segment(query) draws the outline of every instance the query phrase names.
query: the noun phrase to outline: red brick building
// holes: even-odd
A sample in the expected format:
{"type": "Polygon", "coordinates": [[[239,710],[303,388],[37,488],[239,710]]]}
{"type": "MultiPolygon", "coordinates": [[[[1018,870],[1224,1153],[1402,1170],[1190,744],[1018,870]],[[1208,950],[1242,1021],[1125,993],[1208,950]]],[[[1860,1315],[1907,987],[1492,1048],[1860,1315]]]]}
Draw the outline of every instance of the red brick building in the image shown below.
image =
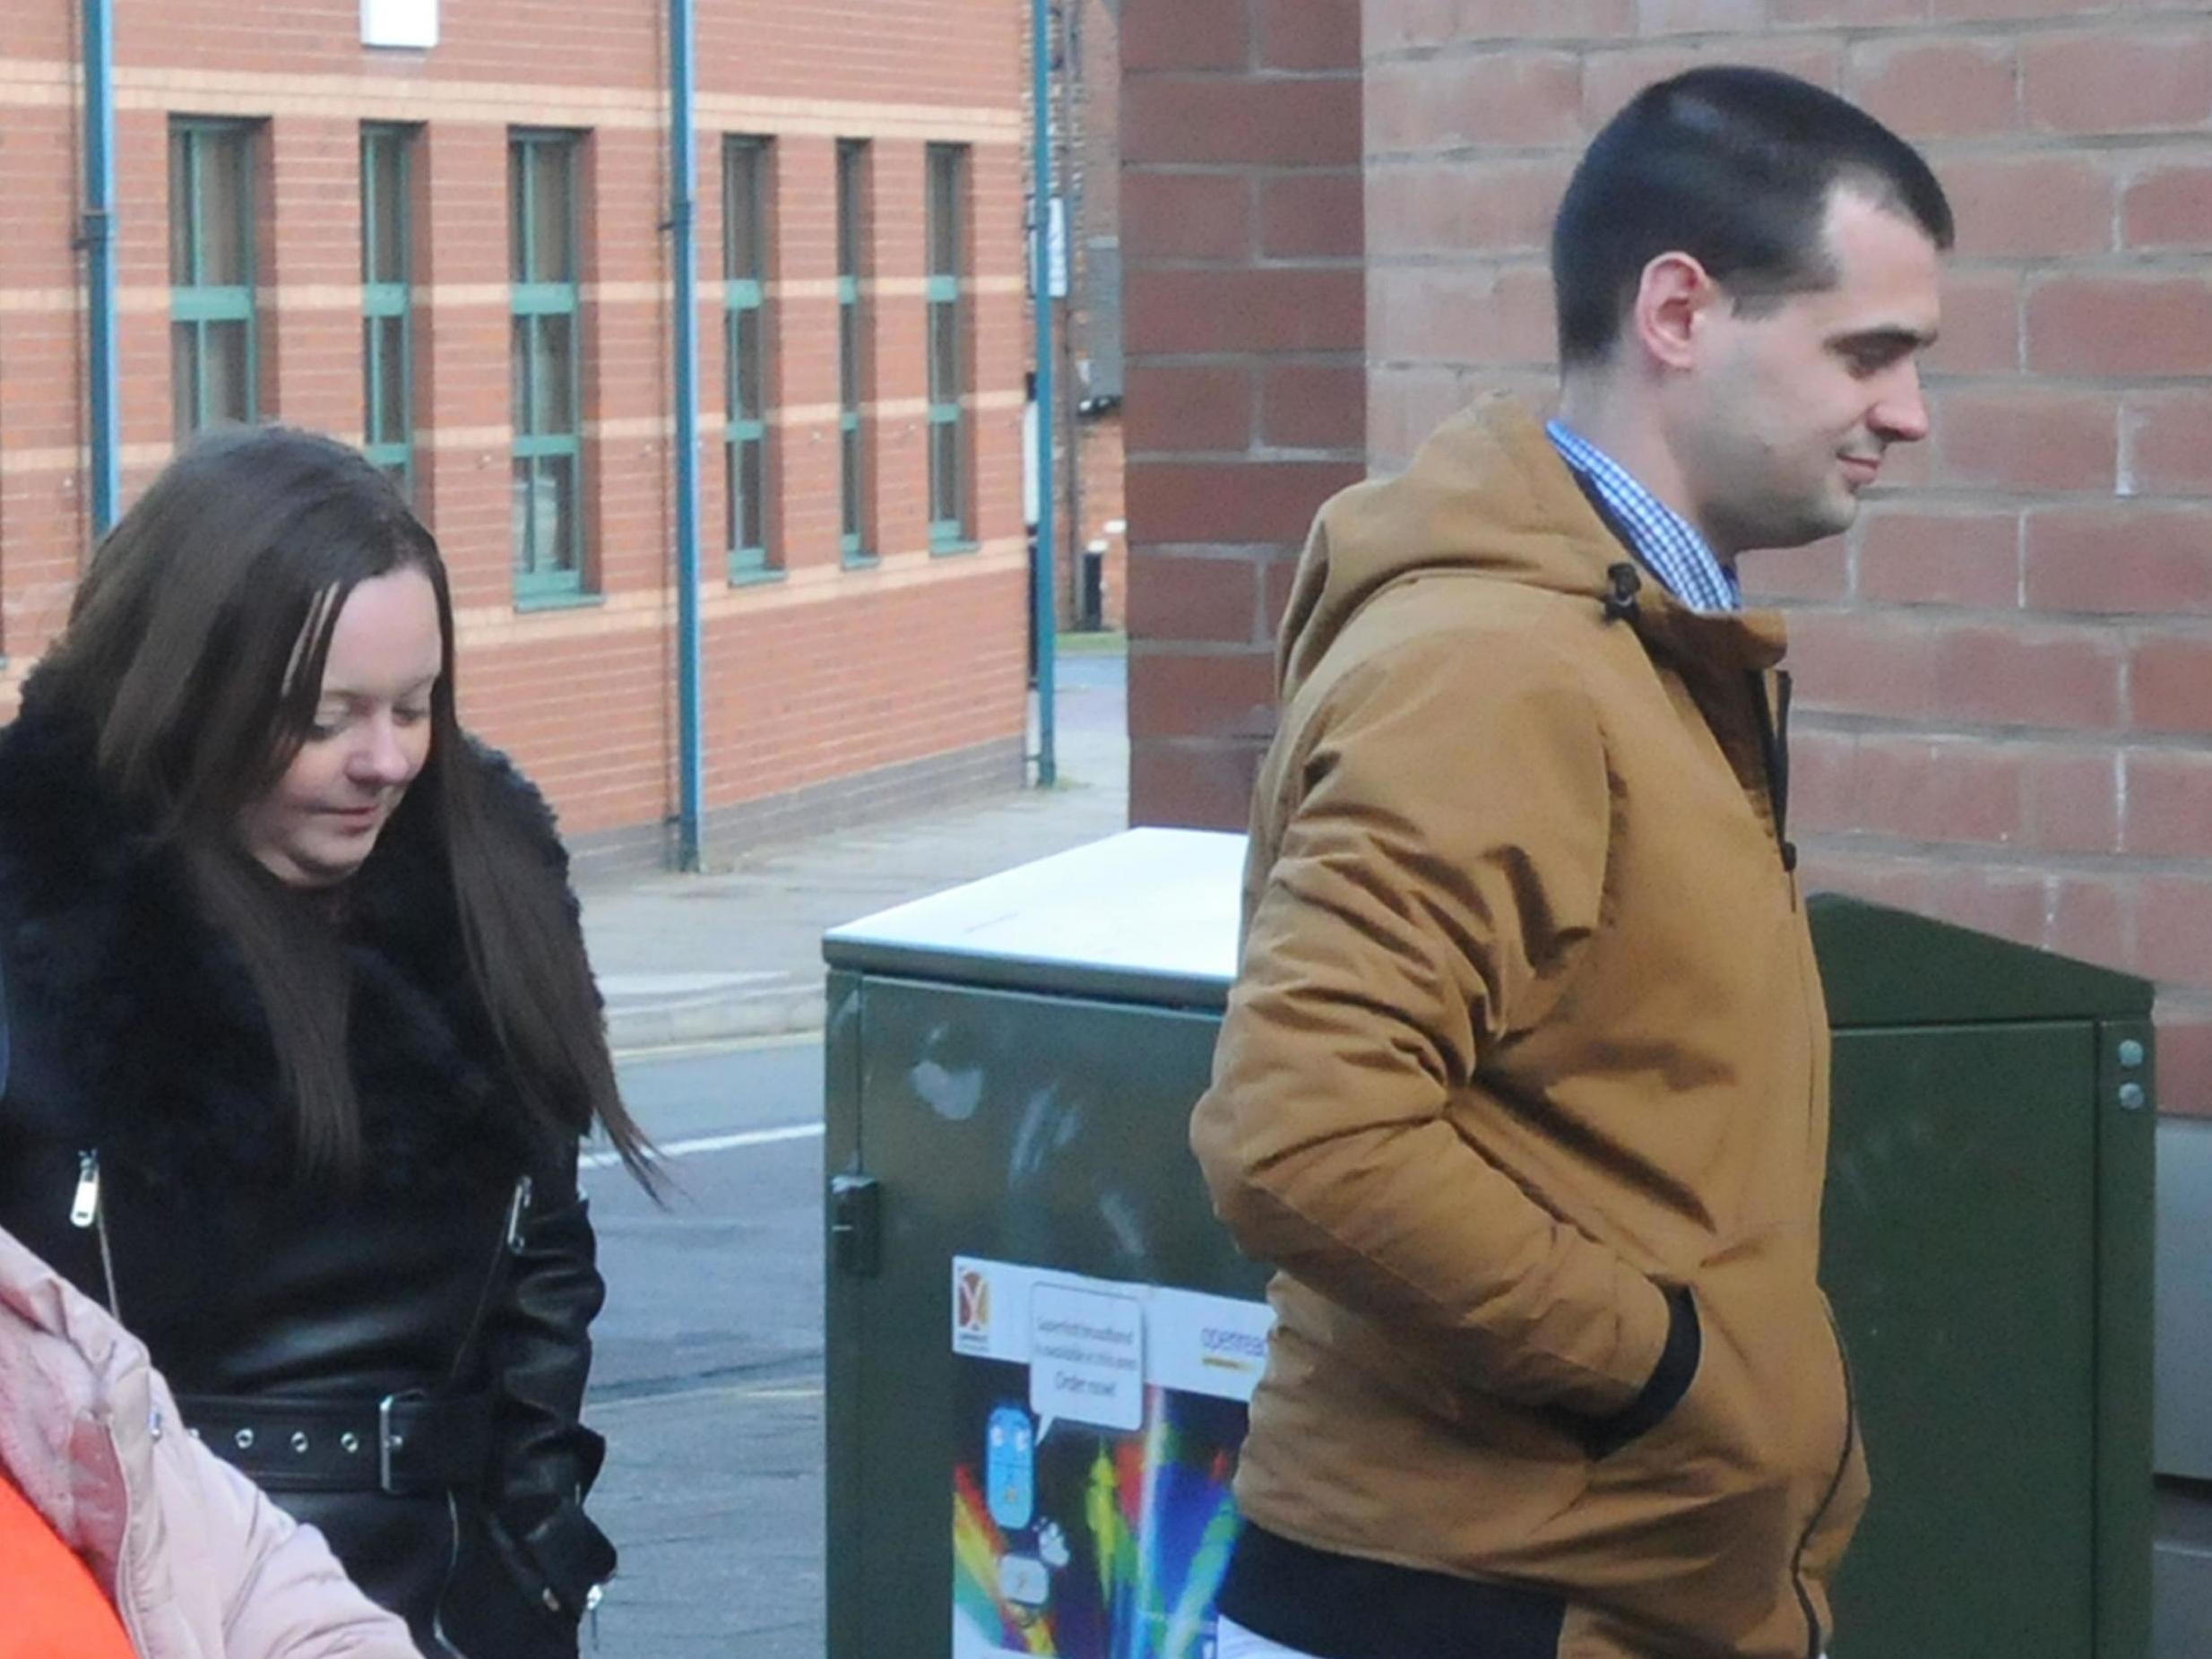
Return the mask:
{"type": "MultiPolygon", "coordinates": [[[[462,633],[463,716],[543,781],[585,851],[657,856],[677,798],[673,308],[666,7],[651,0],[113,0],[121,462],[125,502],[190,431],[215,420],[272,418],[359,440],[409,480],[454,569],[462,633]],[[372,20],[410,32],[428,20],[435,45],[366,45],[372,20]]],[[[698,1],[696,61],[704,786],[710,845],[1022,775],[1025,584],[1018,447],[1028,348],[1022,239],[1026,42],[1020,10],[997,0],[698,1]]],[[[89,543],[86,285],[74,242],[84,202],[80,0],[8,0],[0,16],[0,712],[61,618],[89,543]]]]}

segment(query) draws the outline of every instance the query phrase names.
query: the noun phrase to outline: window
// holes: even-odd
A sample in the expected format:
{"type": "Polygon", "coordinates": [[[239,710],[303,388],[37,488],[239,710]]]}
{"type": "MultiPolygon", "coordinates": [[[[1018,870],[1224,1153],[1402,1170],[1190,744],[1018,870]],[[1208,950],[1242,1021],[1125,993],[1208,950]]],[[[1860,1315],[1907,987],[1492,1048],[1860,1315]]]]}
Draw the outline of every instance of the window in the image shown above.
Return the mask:
{"type": "Polygon", "coordinates": [[[861,287],[868,272],[867,174],[869,151],[865,141],[840,140],[836,148],[836,219],[837,289],[839,304],[838,359],[842,548],[847,563],[867,562],[872,555],[869,501],[866,474],[867,444],[862,415],[871,371],[867,357],[868,324],[861,287]]]}
{"type": "Polygon", "coordinates": [[[943,549],[968,543],[965,402],[968,393],[967,330],[961,281],[965,260],[966,147],[931,144],[927,149],[927,273],[929,516],[932,546],[943,549]]]}
{"type": "Polygon", "coordinates": [[[764,292],[770,267],[768,212],[772,153],[767,139],[731,136],[724,144],[724,250],[727,367],[725,450],[730,574],[736,580],[770,570],[768,490],[770,479],[766,404],[770,380],[768,321],[764,292]]]}
{"type": "Polygon", "coordinates": [[[571,133],[517,132],[511,135],[509,150],[514,531],[516,596],[521,601],[554,599],[583,592],[584,574],[580,449],[578,135],[571,133]]]}
{"type": "Polygon", "coordinates": [[[370,460],[387,472],[410,499],[414,494],[413,366],[411,316],[412,229],[410,193],[414,131],[409,128],[370,125],[361,129],[361,175],[364,375],[364,450],[370,460]]]}
{"type": "Polygon", "coordinates": [[[170,278],[172,289],[172,370],[176,436],[180,442],[211,427],[257,419],[258,343],[255,311],[254,126],[246,122],[172,119],[169,131],[170,278]]]}

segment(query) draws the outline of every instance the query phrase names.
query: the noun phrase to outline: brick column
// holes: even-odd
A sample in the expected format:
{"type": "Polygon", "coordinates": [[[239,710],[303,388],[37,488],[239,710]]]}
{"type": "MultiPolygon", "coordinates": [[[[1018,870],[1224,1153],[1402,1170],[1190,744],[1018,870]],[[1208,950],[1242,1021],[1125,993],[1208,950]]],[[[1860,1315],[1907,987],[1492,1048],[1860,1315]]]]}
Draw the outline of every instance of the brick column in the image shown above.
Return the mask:
{"type": "Polygon", "coordinates": [[[1359,9],[1351,0],[1127,0],[1122,15],[1122,233],[1125,255],[1132,819],[1138,823],[1242,827],[1256,765],[1273,725],[1272,634],[1298,546],[1318,503],[1364,472],[1364,240],[1359,9]]]}

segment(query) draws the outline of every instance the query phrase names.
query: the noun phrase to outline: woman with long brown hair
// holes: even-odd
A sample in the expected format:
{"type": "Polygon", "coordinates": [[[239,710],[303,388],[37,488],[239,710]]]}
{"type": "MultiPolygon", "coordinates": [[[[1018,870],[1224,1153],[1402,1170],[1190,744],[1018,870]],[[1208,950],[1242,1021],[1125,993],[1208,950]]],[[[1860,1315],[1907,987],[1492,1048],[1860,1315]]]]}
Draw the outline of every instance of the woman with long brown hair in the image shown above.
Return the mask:
{"type": "Polygon", "coordinates": [[[452,600],[436,544],[382,474],[343,445],[297,431],[255,428],[205,438],[175,460],[98,549],[61,636],[24,683],[21,715],[0,737],[0,955],[13,1067],[0,1110],[0,1223],[129,1323],[171,1379],[187,1427],[325,1535],[362,1586],[405,1618],[426,1654],[497,1659],[567,1654],[615,1556],[581,1507],[604,1449],[580,1421],[592,1321],[604,1295],[576,1176],[578,1140],[596,1128],[648,1181],[647,1146],[620,1103],[559,841],[540,795],[457,723],[452,600]]]}

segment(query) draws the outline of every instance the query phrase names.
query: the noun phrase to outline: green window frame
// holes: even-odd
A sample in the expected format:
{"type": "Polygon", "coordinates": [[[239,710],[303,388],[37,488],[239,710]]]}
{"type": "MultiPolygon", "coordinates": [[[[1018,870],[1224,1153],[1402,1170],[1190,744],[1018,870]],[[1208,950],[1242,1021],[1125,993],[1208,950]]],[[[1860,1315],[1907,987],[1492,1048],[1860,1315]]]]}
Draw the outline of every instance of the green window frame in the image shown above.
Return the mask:
{"type": "Polygon", "coordinates": [[[558,603],[584,594],[585,557],[583,515],[579,210],[581,135],[574,132],[515,129],[509,135],[509,200],[514,583],[517,604],[558,603]]]}
{"type": "Polygon", "coordinates": [[[770,266],[769,208],[773,150],[766,137],[732,135],[724,140],[723,195],[726,395],[725,471],[729,573],[732,582],[756,578],[775,568],[770,549],[770,313],[765,297],[770,266]]]}
{"type": "Polygon", "coordinates": [[[928,448],[929,531],[932,550],[956,550],[971,545],[966,416],[969,393],[968,324],[964,290],[968,149],[965,145],[935,144],[926,146],[927,332],[928,344],[928,448]]]}
{"type": "Polygon", "coordinates": [[[836,144],[835,226],[837,264],[841,550],[846,565],[863,566],[875,562],[870,538],[867,475],[868,447],[863,412],[868,377],[868,314],[861,286],[867,273],[867,172],[870,151],[866,140],[842,139],[836,144]]]}
{"type": "Polygon", "coordinates": [[[411,501],[415,496],[414,380],[411,276],[414,270],[411,181],[416,128],[365,123],[360,138],[363,317],[364,454],[387,473],[411,501]]]}
{"type": "Polygon", "coordinates": [[[255,178],[256,123],[173,117],[168,129],[172,376],[175,434],[178,443],[218,425],[250,423],[259,419],[259,347],[255,302],[255,178]]]}

